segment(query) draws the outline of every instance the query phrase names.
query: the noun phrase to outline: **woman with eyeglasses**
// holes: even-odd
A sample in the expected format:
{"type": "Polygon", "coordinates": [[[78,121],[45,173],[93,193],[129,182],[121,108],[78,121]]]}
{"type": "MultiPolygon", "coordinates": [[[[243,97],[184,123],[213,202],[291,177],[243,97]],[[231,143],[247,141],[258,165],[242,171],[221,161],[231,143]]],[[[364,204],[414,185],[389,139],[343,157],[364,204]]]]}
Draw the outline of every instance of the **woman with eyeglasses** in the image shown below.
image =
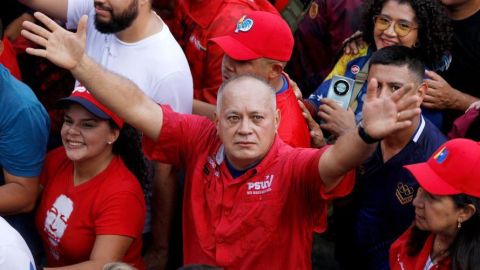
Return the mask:
{"type": "Polygon", "coordinates": [[[466,139],[454,139],[447,142],[438,149],[427,162],[405,166],[419,183],[420,187],[413,202],[415,209],[415,220],[412,226],[391,245],[390,252],[390,269],[398,270],[480,270],[480,183],[479,179],[480,171],[480,143],[466,139]]]}
{"type": "MultiPolygon", "coordinates": [[[[363,39],[369,45],[359,50],[357,54],[345,54],[341,57],[325,80],[304,103],[313,115],[317,114],[322,121],[321,128],[328,131],[335,136],[341,135],[344,131],[349,129],[361,120],[361,110],[363,103],[363,98],[366,92],[366,79],[368,72],[368,62],[373,52],[384,47],[395,45],[402,45],[408,47],[415,48],[425,63],[428,69],[439,70],[446,68],[450,62],[447,52],[450,45],[451,29],[445,8],[436,0],[367,0],[364,5],[363,22],[360,28],[363,33],[363,39]],[[339,105],[334,99],[326,98],[330,90],[338,99],[342,99],[342,91],[334,91],[335,81],[332,86],[334,75],[346,77],[345,82],[351,79],[350,84],[345,84],[349,92],[345,95],[352,94],[347,110],[339,105]]],[[[436,114],[431,115],[425,114],[435,124],[440,124],[436,114]]]]}
{"type": "Polygon", "coordinates": [[[133,127],[127,125],[117,116],[93,98],[85,88],[77,86],[70,97],[59,100],[59,104],[64,110],[65,114],[61,132],[63,146],[48,153],[40,179],[41,183],[44,187],[41,201],[36,214],[36,225],[45,249],[48,269],[102,269],[106,263],[122,261],[131,265],[140,270],[145,269],[141,254],[143,229],[146,211],[145,202],[141,183],[145,183],[147,169],[140,145],[140,136],[133,127]]]}

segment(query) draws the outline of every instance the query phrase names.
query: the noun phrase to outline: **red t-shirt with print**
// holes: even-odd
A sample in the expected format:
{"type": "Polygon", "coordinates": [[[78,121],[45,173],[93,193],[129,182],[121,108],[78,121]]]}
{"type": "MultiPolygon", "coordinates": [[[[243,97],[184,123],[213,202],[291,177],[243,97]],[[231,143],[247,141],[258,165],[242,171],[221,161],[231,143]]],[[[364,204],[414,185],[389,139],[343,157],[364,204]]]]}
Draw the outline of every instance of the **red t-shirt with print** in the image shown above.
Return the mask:
{"type": "Polygon", "coordinates": [[[119,235],[131,237],[133,241],[122,260],[140,269],[145,269],[141,255],[142,239],[146,210],[143,192],[137,180],[123,163],[120,157],[115,156],[106,169],[90,180],[77,186],[73,185],[73,162],[67,158],[64,148],[60,147],[48,153],[40,180],[41,184],[45,187],[36,216],[36,226],[46,250],[48,266],[55,267],[70,265],[88,261],[97,235],[119,235]]]}

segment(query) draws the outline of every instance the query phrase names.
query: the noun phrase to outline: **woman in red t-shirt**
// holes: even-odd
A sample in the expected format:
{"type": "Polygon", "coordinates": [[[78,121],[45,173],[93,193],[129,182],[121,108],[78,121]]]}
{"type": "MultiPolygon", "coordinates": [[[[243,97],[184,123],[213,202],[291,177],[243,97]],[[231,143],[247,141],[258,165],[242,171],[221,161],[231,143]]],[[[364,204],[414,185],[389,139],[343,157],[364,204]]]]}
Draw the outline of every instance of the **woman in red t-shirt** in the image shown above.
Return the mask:
{"type": "Polygon", "coordinates": [[[141,256],[142,236],[146,210],[142,187],[137,179],[144,180],[146,175],[146,165],[141,152],[139,135],[131,126],[123,126],[123,121],[93,98],[85,88],[77,87],[70,97],[60,100],[59,104],[66,110],[61,133],[63,146],[51,151],[47,156],[40,180],[44,188],[41,202],[36,215],[36,225],[44,244],[47,255],[47,266],[65,269],[102,269],[107,262],[123,261],[139,269],[145,269],[141,256]]]}
{"type": "Polygon", "coordinates": [[[480,143],[465,139],[455,139],[447,142],[439,148],[427,162],[405,166],[419,182],[420,187],[413,202],[416,216],[414,225],[392,244],[390,251],[390,265],[392,270],[423,270],[440,269],[469,270],[480,269],[480,174],[480,143]]]}

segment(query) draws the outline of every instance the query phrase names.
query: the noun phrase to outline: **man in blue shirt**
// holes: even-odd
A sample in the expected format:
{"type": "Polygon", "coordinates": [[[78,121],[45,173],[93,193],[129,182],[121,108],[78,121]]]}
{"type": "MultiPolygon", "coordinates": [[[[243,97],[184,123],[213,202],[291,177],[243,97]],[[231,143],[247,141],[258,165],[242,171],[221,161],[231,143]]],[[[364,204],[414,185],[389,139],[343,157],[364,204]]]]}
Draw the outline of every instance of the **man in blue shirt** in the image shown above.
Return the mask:
{"type": "MultiPolygon", "coordinates": [[[[377,149],[370,158],[357,168],[356,185],[351,196],[336,202],[334,214],[335,222],[334,228],[337,232],[338,237],[336,255],[342,269],[389,269],[388,258],[389,247],[411,224],[414,218],[414,209],[411,203],[418,187],[417,181],[403,168],[404,165],[426,161],[429,157],[445,140],[444,135],[427,119],[420,115],[414,118],[413,123],[410,127],[385,137],[378,145],[377,149]]],[[[413,86],[409,94],[418,95],[422,100],[428,87],[423,81],[425,69],[423,64],[408,47],[393,46],[376,51],[371,58],[369,74],[369,78],[377,78],[380,95],[390,95],[398,89],[407,85],[413,86]]],[[[421,107],[419,102],[416,106],[421,107]]]]}
{"type": "MultiPolygon", "coordinates": [[[[24,237],[33,253],[35,253],[37,247],[34,238],[33,215],[25,214],[33,210],[37,198],[39,182],[38,177],[41,171],[46,150],[49,130],[49,118],[46,111],[28,86],[14,78],[6,68],[0,64],[0,193],[0,214],[24,237]]],[[[3,35],[3,28],[0,22],[0,40],[3,35]]],[[[0,41],[0,55],[3,50],[3,43],[0,41]]]]}

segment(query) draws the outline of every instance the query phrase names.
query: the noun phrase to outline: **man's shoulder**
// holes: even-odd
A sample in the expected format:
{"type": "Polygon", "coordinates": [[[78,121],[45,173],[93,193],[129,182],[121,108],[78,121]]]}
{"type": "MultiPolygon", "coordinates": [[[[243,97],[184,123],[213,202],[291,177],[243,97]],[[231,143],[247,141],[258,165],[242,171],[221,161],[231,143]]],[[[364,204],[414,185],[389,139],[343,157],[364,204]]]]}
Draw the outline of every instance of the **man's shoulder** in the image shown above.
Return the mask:
{"type": "Polygon", "coordinates": [[[0,95],[0,100],[2,105],[0,111],[7,111],[11,112],[7,115],[14,115],[11,111],[20,111],[26,108],[37,107],[44,111],[44,108],[33,92],[33,91],[29,86],[22,82],[17,80],[0,64],[0,75],[1,79],[0,84],[1,88],[0,95]]]}
{"type": "Polygon", "coordinates": [[[428,119],[424,119],[425,122],[422,134],[419,137],[417,143],[417,147],[422,148],[428,156],[429,156],[443,144],[447,139],[445,135],[432,123],[428,119]]]}

